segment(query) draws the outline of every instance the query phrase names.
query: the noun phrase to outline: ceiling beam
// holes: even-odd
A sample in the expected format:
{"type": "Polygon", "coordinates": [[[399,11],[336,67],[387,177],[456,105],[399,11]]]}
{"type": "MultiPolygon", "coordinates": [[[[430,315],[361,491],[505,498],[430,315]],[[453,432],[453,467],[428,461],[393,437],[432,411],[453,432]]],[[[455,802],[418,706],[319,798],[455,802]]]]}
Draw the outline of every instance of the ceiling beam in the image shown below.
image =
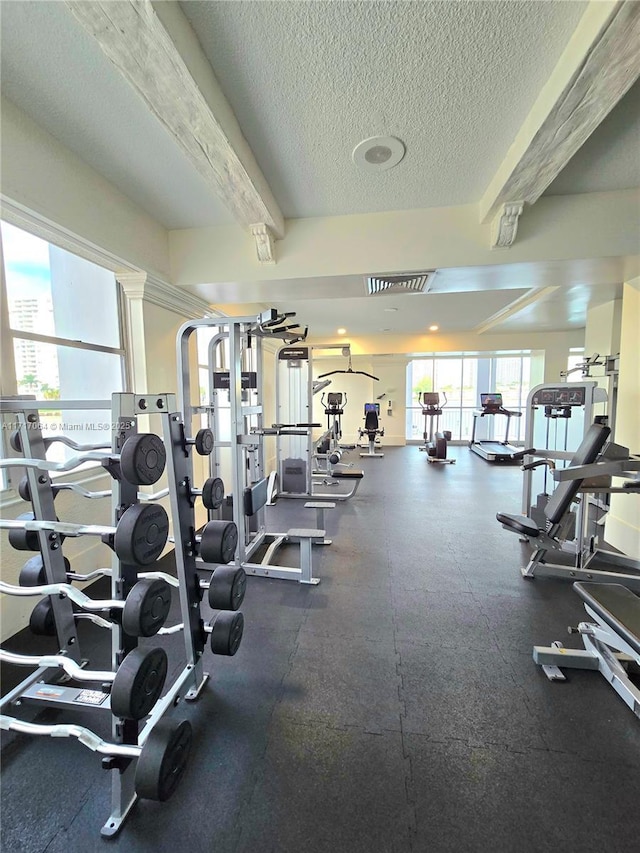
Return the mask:
{"type": "Polygon", "coordinates": [[[222,123],[213,111],[168,32],[148,0],[123,0],[114,3],[107,0],[66,0],[66,5],[80,24],[97,42],[103,52],[143,100],[149,109],[171,135],[186,156],[241,225],[254,234],[259,258],[274,261],[271,239],[284,237],[284,218],[235,120],[234,142],[230,141],[229,127],[231,110],[218,87],[219,97],[224,103],[220,110],[222,123]]]}
{"type": "Polygon", "coordinates": [[[541,288],[534,288],[530,290],[525,294],[507,305],[475,327],[474,330],[477,334],[482,334],[492,329],[520,312],[531,305],[555,293],[559,288],[559,286],[548,286],[541,288]]]}
{"type": "Polygon", "coordinates": [[[480,219],[482,223],[493,221],[492,247],[512,245],[517,229],[517,217],[513,222],[513,214],[522,204],[534,204],[586,140],[628,90],[640,74],[640,3],[629,0],[617,0],[617,2],[591,2],[547,82],[541,92],[480,202],[480,219]]]}

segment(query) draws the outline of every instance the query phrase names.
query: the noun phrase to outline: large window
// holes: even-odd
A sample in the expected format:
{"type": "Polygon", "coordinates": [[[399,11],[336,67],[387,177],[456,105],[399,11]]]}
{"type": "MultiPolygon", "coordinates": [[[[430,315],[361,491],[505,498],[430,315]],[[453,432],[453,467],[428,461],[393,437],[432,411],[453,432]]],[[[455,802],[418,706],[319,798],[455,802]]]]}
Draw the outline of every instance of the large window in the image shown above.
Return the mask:
{"type": "MultiPolygon", "coordinates": [[[[2,386],[4,394],[34,395],[37,399],[52,400],[110,399],[111,394],[125,389],[125,368],[120,319],[118,286],[113,273],[3,221],[0,226],[4,267],[3,293],[6,309],[2,332],[10,340],[13,359],[3,357],[2,386]]],[[[68,412],[52,409],[40,418],[45,436],[63,432],[82,444],[110,440],[109,413],[88,410],[68,412]]],[[[61,445],[54,445],[50,457],[62,456],[65,451],[61,445]]]]}
{"type": "MultiPolygon", "coordinates": [[[[515,354],[497,354],[482,357],[461,355],[424,358],[410,362],[407,369],[407,440],[421,440],[425,429],[424,419],[421,410],[420,401],[423,391],[438,391],[441,404],[445,403],[439,429],[452,431],[452,441],[469,441],[473,425],[473,413],[479,406],[481,392],[502,392],[505,408],[524,412],[530,384],[530,354],[519,353],[515,354]]],[[[503,419],[490,418],[485,426],[490,432],[489,438],[502,438],[500,431],[506,427],[503,419]]],[[[524,417],[512,419],[509,436],[511,440],[520,440],[524,435],[524,417]]]]}

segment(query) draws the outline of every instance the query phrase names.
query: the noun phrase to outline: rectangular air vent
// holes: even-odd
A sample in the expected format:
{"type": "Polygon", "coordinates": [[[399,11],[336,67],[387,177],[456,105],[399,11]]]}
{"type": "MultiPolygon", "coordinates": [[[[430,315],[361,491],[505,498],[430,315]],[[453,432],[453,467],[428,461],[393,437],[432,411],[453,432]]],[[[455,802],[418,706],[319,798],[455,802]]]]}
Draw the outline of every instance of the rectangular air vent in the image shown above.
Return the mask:
{"type": "Polygon", "coordinates": [[[368,276],[366,280],[367,291],[369,295],[405,293],[425,293],[429,290],[434,270],[415,273],[406,273],[400,274],[368,276]]]}

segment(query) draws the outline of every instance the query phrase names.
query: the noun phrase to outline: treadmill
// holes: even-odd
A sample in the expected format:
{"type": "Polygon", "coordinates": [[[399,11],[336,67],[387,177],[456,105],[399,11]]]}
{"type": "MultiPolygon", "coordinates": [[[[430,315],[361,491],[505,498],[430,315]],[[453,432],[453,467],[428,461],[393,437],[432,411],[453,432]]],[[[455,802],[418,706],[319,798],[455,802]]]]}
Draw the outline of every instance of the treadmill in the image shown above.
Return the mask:
{"type": "Polygon", "coordinates": [[[522,455],[520,448],[508,443],[510,421],[512,417],[521,417],[522,413],[518,411],[511,411],[504,408],[501,393],[481,393],[480,397],[481,403],[481,409],[474,412],[472,434],[469,444],[469,448],[487,461],[508,463],[521,461],[522,455]],[[505,415],[507,419],[504,441],[488,440],[475,440],[478,418],[496,415],[505,415]]]}

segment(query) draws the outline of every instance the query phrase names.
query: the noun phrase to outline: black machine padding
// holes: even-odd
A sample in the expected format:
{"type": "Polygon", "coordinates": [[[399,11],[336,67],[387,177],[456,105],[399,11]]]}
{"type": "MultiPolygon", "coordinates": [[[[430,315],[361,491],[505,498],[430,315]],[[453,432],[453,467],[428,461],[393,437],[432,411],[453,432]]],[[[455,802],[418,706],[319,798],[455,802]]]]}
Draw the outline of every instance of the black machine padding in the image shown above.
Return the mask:
{"type": "Polygon", "coordinates": [[[505,527],[510,530],[531,538],[537,537],[541,532],[536,523],[526,516],[514,515],[500,512],[496,514],[497,520],[505,527]]]}
{"type": "Polygon", "coordinates": [[[250,487],[245,488],[243,494],[243,508],[245,516],[252,516],[261,508],[266,505],[268,498],[268,478],[264,478],[250,487]]]}
{"type": "Polygon", "coordinates": [[[620,637],[640,656],[640,598],[627,588],[619,584],[581,583],[577,582],[572,585],[576,591],[590,608],[620,637]]]}
{"type": "Polygon", "coordinates": [[[348,470],[344,471],[332,471],[330,476],[334,479],[362,479],[364,476],[364,472],[361,470],[348,470]]]}
{"type": "MultiPolygon", "coordinates": [[[[599,424],[592,424],[580,444],[570,462],[568,467],[575,467],[594,463],[610,435],[610,428],[599,424]]],[[[581,479],[561,481],[556,487],[545,508],[545,514],[552,525],[557,524],[567,512],[583,481],[582,477],[581,479]]]]}
{"type": "Polygon", "coordinates": [[[370,411],[366,413],[365,420],[365,431],[373,431],[378,429],[379,423],[378,416],[375,411],[370,411]]]}

